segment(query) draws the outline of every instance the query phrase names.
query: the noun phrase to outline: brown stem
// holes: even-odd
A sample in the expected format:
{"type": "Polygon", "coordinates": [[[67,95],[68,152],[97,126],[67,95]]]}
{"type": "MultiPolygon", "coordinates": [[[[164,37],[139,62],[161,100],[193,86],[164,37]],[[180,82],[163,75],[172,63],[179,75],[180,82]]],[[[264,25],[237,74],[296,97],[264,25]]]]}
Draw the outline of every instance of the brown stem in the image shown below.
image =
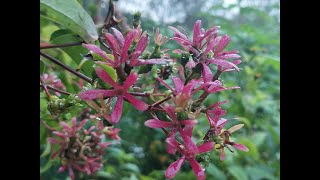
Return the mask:
{"type": "MultiPolygon", "coordinates": [[[[151,110],[148,110],[151,115],[154,119],[159,119],[155,113],[151,110]]],[[[169,132],[165,129],[163,128],[161,128],[166,135],[169,136],[169,132]]]]}
{"type": "Polygon", "coordinates": [[[55,131],[55,129],[51,127],[44,121],[40,119],[40,121],[47,129],[51,131],[55,131]]]}
{"type": "Polygon", "coordinates": [[[123,68],[121,66],[116,68],[116,72],[118,76],[122,82],[126,80],[127,77],[126,76],[123,68]]]}
{"type": "Polygon", "coordinates": [[[47,88],[47,86],[43,80],[41,76],[40,79],[41,85],[40,85],[43,89],[47,95],[50,100],[50,98],[51,96],[47,88]]]}
{"type": "Polygon", "coordinates": [[[130,92],[131,95],[136,96],[148,97],[151,95],[149,93],[145,93],[135,92],[130,92]]]}
{"type": "Polygon", "coordinates": [[[71,43],[57,44],[43,45],[41,46],[40,44],[40,49],[44,49],[57,48],[65,47],[74,46],[83,45],[81,44],[85,42],[73,42],[71,43]]]}
{"type": "Polygon", "coordinates": [[[54,63],[60,66],[73,74],[86,81],[90,83],[92,82],[92,79],[86,76],[79,72],[78,72],[70,67],[60,62],[60,61],[53,57],[40,51],[40,55],[48,59],[54,63]]]}
{"type": "Polygon", "coordinates": [[[203,139],[205,142],[209,142],[211,138],[212,134],[213,136],[214,130],[213,128],[210,128],[205,135],[203,139]]]}
{"type": "Polygon", "coordinates": [[[68,95],[72,94],[66,91],[61,90],[53,87],[49,85],[47,85],[47,88],[56,92],[58,92],[62,94],[68,95]]]}
{"type": "Polygon", "coordinates": [[[149,106],[151,107],[148,108],[152,108],[157,106],[169,100],[169,98],[170,100],[172,96],[169,96],[161,100],[156,102],[149,106]]]}

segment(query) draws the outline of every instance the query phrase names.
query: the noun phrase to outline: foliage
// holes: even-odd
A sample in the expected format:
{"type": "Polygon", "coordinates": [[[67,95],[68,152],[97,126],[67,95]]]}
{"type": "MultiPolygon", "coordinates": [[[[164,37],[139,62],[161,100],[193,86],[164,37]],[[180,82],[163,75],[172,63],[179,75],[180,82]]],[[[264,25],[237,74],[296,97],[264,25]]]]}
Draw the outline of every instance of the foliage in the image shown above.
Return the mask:
{"type": "MultiPolygon", "coordinates": [[[[226,104],[222,105],[223,109],[228,109],[227,120],[237,116],[239,121],[230,121],[228,127],[240,123],[245,125],[232,140],[245,145],[251,150],[246,153],[239,151],[232,153],[226,150],[226,157],[224,161],[219,161],[219,152],[212,151],[206,155],[201,156],[201,165],[206,167],[207,179],[280,179],[280,89],[279,71],[280,73],[279,24],[276,17],[270,16],[267,12],[254,7],[239,7],[239,14],[231,18],[227,18],[207,12],[198,12],[189,16],[187,22],[164,24],[160,24],[146,18],[141,18],[141,27],[154,37],[153,29],[159,27],[163,36],[172,37],[172,31],[166,26],[183,26],[189,35],[192,35],[193,24],[197,19],[201,19],[203,28],[207,29],[213,25],[219,25],[223,34],[231,35],[231,41],[226,50],[238,49],[243,62],[239,66],[240,72],[231,72],[221,75],[222,82],[225,87],[240,86],[241,90],[223,91],[215,94],[206,99],[203,104],[206,108],[218,101],[229,100],[226,104]]],[[[150,114],[138,110],[128,103],[123,103],[122,118],[116,126],[122,129],[119,133],[121,141],[109,139],[106,142],[112,142],[107,149],[104,157],[104,167],[94,175],[89,176],[84,173],[74,174],[79,179],[140,179],[146,180],[153,179],[165,179],[165,169],[178,158],[173,155],[167,154],[165,141],[166,135],[159,129],[151,129],[143,125],[145,121],[153,118],[150,114]]],[[[62,44],[69,42],[78,42],[82,40],[98,45],[102,42],[95,41],[99,35],[89,15],[98,11],[94,8],[87,14],[76,1],[69,1],[77,6],[64,6],[64,2],[53,5],[64,10],[58,11],[47,7],[52,5],[48,1],[41,1],[40,36],[42,43],[62,44]],[[76,7],[74,11],[68,11],[69,7],[76,7]],[[72,13],[83,12],[78,16],[72,13]]],[[[62,93],[49,99],[41,87],[40,92],[40,120],[53,128],[60,128],[59,123],[63,121],[70,122],[71,118],[77,116],[87,117],[88,113],[94,114],[94,110],[86,111],[89,106],[81,101],[81,107],[74,95],[66,95],[62,93]],[[59,103],[76,104],[61,113],[59,103]],[[59,113],[49,113],[48,104],[54,104],[59,113]]],[[[89,77],[96,78],[94,63],[87,55],[89,51],[80,45],[55,49],[46,49],[42,51],[53,56],[74,69],[80,68],[80,72],[89,77]]],[[[44,179],[68,179],[68,173],[56,173],[60,166],[60,161],[50,159],[52,145],[46,140],[53,135],[42,123],[40,131],[40,177],[44,179]]],[[[94,88],[102,84],[89,84],[70,73],[40,57],[41,73],[54,74],[60,79],[65,86],[65,91],[75,93],[94,88]]],[[[206,135],[209,125],[204,114],[198,118],[198,124],[193,131],[193,139],[199,140],[206,135]]],[[[174,179],[196,179],[189,164],[185,163],[174,179]]],[[[157,76],[157,68],[153,67],[148,75],[140,77],[145,84],[151,83],[157,76]]],[[[170,48],[171,50],[181,48],[178,43],[172,41],[163,45],[162,49],[170,48]]],[[[215,3],[211,10],[222,9],[226,12],[231,11],[235,6],[224,7],[215,3]]],[[[129,24],[133,21],[133,14],[124,14],[129,24]]],[[[150,41],[147,51],[154,52],[154,41],[150,41]]],[[[168,50],[169,55],[173,58],[180,57],[168,50]]],[[[162,86],[159,90],[168,90],[162,86]]],[[[102,87],[108,88],[106,84],[102,87]]],[[[137,86],[142,86],[138,82],[137,86]]]]}

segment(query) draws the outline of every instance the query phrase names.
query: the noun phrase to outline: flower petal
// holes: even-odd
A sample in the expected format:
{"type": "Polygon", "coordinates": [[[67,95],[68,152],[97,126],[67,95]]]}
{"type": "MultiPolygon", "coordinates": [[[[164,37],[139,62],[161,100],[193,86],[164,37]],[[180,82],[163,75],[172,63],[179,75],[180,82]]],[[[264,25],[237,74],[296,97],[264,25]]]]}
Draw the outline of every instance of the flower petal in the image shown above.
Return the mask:
{"type": "Polygon", "coordinates": [[[165,128],[174,126],[172,124],[172,122],[163,121],[156,119],[151,119],[144,122],[145,126],[152,128],[165,128]]]}
{"type": "Polygon", "coordinates": [[[53,138],[49,137],[48,138],[48,142],[51,144],[58,144],[61,142],[53,138]]]}
{"type": "Polygon", "coordinates": [[[218,102],[211,105],[206,109],[211,109],[221,105],[222,104],[224,104],[228,102],[228,100],[223,100],[225,101],[218,102]]]}
{"type": "Polygon", "coordinates": [[[178,122],[182,125],[194,125],[198,123],[198,121],[196,120],[181,120],[178,122]]]}
{"type": "Polygon", "coordinates": [[[145,49],[147,45],[148,41],[148,37],[146,31],[142,34],[142,35],[137,44],[135,48],[135,50],[132,54],[130,59],[137,59],[145,49]]]}
{"type": "Polygon", "coordinates": [[[169,39],[174,40],[180,44],[186,46],[190,46],[188,45],[192,46],[192,43],[187,39],[185,39],[177,37],[173,37],[169,39]]]}
{"type": "Polygon", "coordinates": [[[75,179],[75,176],[72,168],[71,165],[68,165],[68,169],[70,178],[73,180],[75,179]]]}
{"type": "Polygon", "coordinates": [[[206,82],[211,82],[213,78],[212,72],[211,71],[209,67],[204,63],[202,63],[203,68],[202,75],[205,83],[206,82]]]}
{"type": "Polygon", "coordinates": [[[202,55],[202,57],[207,57],[208,54],[211,50],[213,52],[214,51],[214,47],[216,44],[216,40],[214,39],[210,41],[202,55]]]}
{"type": "Polygon", "coordinates": [[[67,167],[66,163],[65,165],[63,165],[58,169],[58,173],[60,173],[64,171],[65,171],[65,170],[67,167]]]}
{"type": "Polygon", "coordinates": [[[205,38],[209,35],[213,33],[219,29],[221,27],[219,26],[215,26],[207,30],[204,34],[198,41],[199,44],[204,38],[205,38]]]}
{"type": "Polygon", "coordinates": [[[113,97],[116,93],[112,90],[101,90],[99,89],[95,90],[91,89],[93,90],[89,90],[82,92],[81,92],[77,95],[81,98],[79,99],[85,100],[89,100],[96,99],[100,96],[98,95],[101,94],[105,97],[113,97]]]}
{"type": "Polygon", "coordinates": [[[230,37],[227,35],[223,35],[215,51],[216,55],[217,54],[223,50],[228,44],[230,40],[230,37]]]}
{"type": "Polygon", "coordinates": [[[177,117],[175,113],[175,108],[173,107],[174,106],[168,105],[164,107],[165,110],[172,119],[173,121],[177,121],[177,117]]]}
{"type": "Polygon", "coordinates": [[[124,43],[122,49],[120,57],[121,57],[120,60],[120,64],[121,64],[127,60],[128,56],[128,50],[134,39],[137,34],[137,31],[133,29],[134,30],[132,30],[126,35],[124,43]]]}
{"type": "Polygon", "coordinates": [[[96,69],[96,73],[98,77],[108,84],[112,86],[116,89],[118,89],[120,87],[110,76],[103,68],[99,67],[97,68],[96,69]]]}
{"type": "Polygon", "coordinates": [[[211,151],[214,146],[214,142],[207,142],[203,144],[199,146],[198,145],[199,153],[199,154],[211,151]]]}
{"type": "Polygon", "coordinates": [[[219,59],[229,59],[236,58],[240,58],[241,56],[237,54],[227,54],[219,56],[219,59]]]}
{"type": "Polygon", "coordinates": [[[106,148],[113,143],[111,142],[100,142],[99,145],[101,148],[106,148]]]}
{"type": "Polygon", "coordinates": [[[228,130],[229,133],[232,133],[238,130],[244,126],[244,124],[240,124],[236,125],[232,127],[229,129],[228,130]]]}
{"type": "Polygon", "coordinates": [[[173,94],[177,95],[175,94],[177,94],[175,90],[171,87],[163,80],[161,78],[157,77],[157,80],[169,89],[173,92],[173,94]]]}
{"type": "Polygon", "coordinates": [[[183,52],[181,49],[176,49],[172,51],[173,53],[180,54],[183,52]]]}
{"type": "Polygon", "coordinates": [[[165,174],[166,178],[171,179],[175,176],[180,169],[185,160],[185,157],[184,156],[180,158],[176,161],[171,164],[170,165],[167,169],[165,174]]]}
{"type": "Polygon", "coordinates": [[[115,38],[116,38],[120,46],[121,49],[124,43],[124,37],[120,31],[119,31],[115,28],[111,27],[112,30],[115,38]]]}
{"type": "Polygon", "coordinates": [[[241,144],[233,143],[232,146],[241,151],[248,152],[249,150],[246,146],[241,144]]]}
{"type": "Polygon", "coordinates": [[[116,53],[120,54],[120,50],[121,51],[118,45],[118,43],[114,36],[112,34],[108,33],[106,33],[105,36],[107,43],[108,41],[109,46],[112,50],[113,51],[116,53]]]}
{"type": "Polygon", "coordinates": [[[187,136],[192,137],[192,134],[194,126],[190,125],[184,127],[182,132],[180,131],[178,132],[182,133],[187,136]]]}
{"type": "Polygon", "coordinates": [[[216,131],[215,132],[217,136],[220,135],[221,131],[227,122],[228,120],[224,118],[220,118],[217,123],[216,126],[216,131]]]}
{"type": "Polygon", "coordinates": [[[172,139],[167,141],[166,139],[167,144],[166,149],[167,153],[171,154],[175,154],[176,150],[177,150],[176,146],[180,146],[179,145],[174,138],[176,133],[176,130],[174,129],[172,129],[169,135],[168,139],[172,139]]]}
{"type": "Polygon", "coordinates": [[[142,101],[138,99],[137,99],[128,93],[127,94],[126,92],[125,97],[136,109],[143,111],[147,110],[149,107],[149,105],[142,101]]]}
{"type": "Polygon", "coordinates": [[[197,145],[192,141],[191,136],[189,136],[182,131],[181,130],[180,134],[184,142],[184,147],[185,147],[187,151],[192,152],[194,154],[198,154],[198,150],[199,152],[197,145]]]}
{"type": "Polygon", "coordinates": [[[201,31],[201,20],[197,20],[194,24],[193,31],[193,45],[197,45],[198,43],[199,38],[201,31]]]}
{"type": "Polygon", "coordinates": [[[228,61],[220,59],[208,59],[207,61],[214,64],[224,67],[229,69],[230,68],[234,68],[238,71],[240,71],[238,67],[234,64],[228,61]]]}
{"type": "Polygon", "coordinates": [[[132,72],[127,78],[122,86],[125,90],[128,90],[136,81],[138,77],[138,74],[136,72],[132,72]]]}
{"type": "Polygon", "coordinates": [[[177,29],[171,26],[168,26],[168,28],[174,31],[174,36],[177,37],[182,38],[186,40],[188,40],[188,38],[182,33],[177,29]]]}
{"type": "Polygon", "coordinates": [[[111,64],[115,63],[106,55],[104,51],[101,50],[98,46],[91,44],[82,44],[83,46],[94,53],[98,54],[100,56],[104,59],[111,64]]]}
{"type": "Polygon", "coordinates": [[[177,93],[180,93],[183,89],[184,85],[183,81],[179,78],[175,76],[172,76],[172,80],[175,87],[177,93]]]}
{"type": "Polygon", "coordinates": [[[116,124],[118,123],[120,119],[122,114],[123,102],[123,96],[118,96],[117,99],[116,103],[114,107],[114,110],[111,115],[111,123],[116,124]]]}
{"type": "Polygon", "coordinates": [[[197,177],[198,180],[204,180],[206,176],[204,170],[197,161],[193,158],[189,158],[188,160],[192,168],[192,169],[197,177]]]}

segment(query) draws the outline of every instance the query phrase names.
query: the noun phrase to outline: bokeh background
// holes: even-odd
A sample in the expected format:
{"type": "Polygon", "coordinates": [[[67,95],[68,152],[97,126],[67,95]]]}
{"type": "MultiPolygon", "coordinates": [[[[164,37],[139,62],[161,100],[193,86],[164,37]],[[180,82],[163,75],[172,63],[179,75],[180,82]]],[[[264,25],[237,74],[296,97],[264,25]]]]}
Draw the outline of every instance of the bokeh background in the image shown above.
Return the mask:
{"type": "MultiPolygon", "coordinates": [[[[155,28],[159,27],[162,34],[171,37],[173,33],[166,27],[171,26],[183,26],[189,34],[192,34],[193,24],[198,19],[202,20],[202,24],[205,29],[215,25],[221,26],[219,34],[227,34],[231,36],[231,41],[227,48],[230,50],[235,49],[239,50],[243,63],[239,66],[242,71],[222,74],[223,83],[227,86],[238,85],[241,89],[234,91],[227,91],[212,95],[205,101],[205,105],[213,104],[219,100],[230,100],[223,108],[228,110],[226,118],[238,117],[240,122],[246,125],[233,137],[236,142],[243,143],[251,150],[247,153],[236,151],[232,153],[227,151],[226,161],[220,162],[218,152],[211,153],[213,158],[206,170],[207,179],[236,179],[241,180],[280,179],[280,48],[280,4],[278,0],[150,0],[118,0],[115,4],[117,9],[125,17],[128,24],[132,24],[132,14],[137,11],[142,11],[141,28],[153,36],[155,28]]],[[[122,119],[118,125],[123,130],[119,133],[122,138],[121,144],[116,144],[108,149],[105,166],[93,179],[149,180],[156,179],[165,179],[164,172],[170,163],[176,160],[165,152],[165,137],[163,132],[145,127],[143,123],[149,116],[145,113],[140,112],[125,103],[122,119]]],[[[107,13],[108,7],[108,0],[81,0],[79,1],[92,17],[97,25],[102,23],[107,13]]],[[[57,165],[53,163],[48,164],[47,157],[41,159],[41,179],[68,179],[67,173],[57,174],[57,165]]],[[[174,179],[193,180],[195,176],[187,162],[174,179]]],[[[203,136],[208,127],[206,117],[202,116],[198,127],[194,130],[195,138],[203,136]]],[[[42,34],[41,38],[45,39],[54,31],[58,29],[54,24],[45,23],[40,26],[42,34]]],[[[41,151],[45,150],[46,144],[45,139],[47,135],[42,128],[41,133],[41,151]]],[[[70,62],[70,57],[62,52],[54,52],[66,62],[70,62]]],[[[164,48],[179,49],[178,43],[172,42],[164,45],[164,48]]],[[[69,79],[61,72],[58,76],[63,80],[69,79]]],[[[41,109],[45,109],[45,100],[41,100],[41,109]]]]}

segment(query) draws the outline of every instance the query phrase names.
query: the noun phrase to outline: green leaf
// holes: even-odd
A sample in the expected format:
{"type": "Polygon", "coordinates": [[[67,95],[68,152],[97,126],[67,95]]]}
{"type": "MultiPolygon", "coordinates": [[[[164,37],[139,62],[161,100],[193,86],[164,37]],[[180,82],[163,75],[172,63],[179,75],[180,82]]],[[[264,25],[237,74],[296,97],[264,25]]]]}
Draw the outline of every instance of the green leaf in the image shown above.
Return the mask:
{"type": "Polygon", "coordinates": [[[249,178],[253,180],[257,180],[264,179],[273,180],[277,179],[277,178],[273,176],[271,172],[267,169],[259,167],[250,167],[246,168],[246,170],[247,174],[251,177],[249,178]]]}
{"type": "Polygon", "coordinates": [[[88,43],[92,43],[98,39],[97,31],[94,23],[92,19],[89,15],[76,0],[40,0],[40,13],[45,16],[49,19],[62,25],[71,30],[75,33],[82,37],[83,40],[88,43]]]}
{"type": "MultiPolygon", "coordinates": [[[[80,45],[78,46],[73,46],[60,48],[68,54],[75,63],[79,65],[84,57],[81,55],[84,55],[88,53],[88,50],[80,45]]],[[[74,34],[66,34],[56,37],[57,36],[54,32],[53,35],[57,38],[51,38],[51,43],[56,44],[61,44],[73,42],[78,42],[82,40],[74,34]]],[[[89,61],[83,65],[79,71],[90,77],[92,73],[94,70],[93,66],[94,62],[90,61],[89,61]]]]}
{"type": "MultiPolygon", "coordinates": [[[[51,34],[50,41],[51,41],[59,37],[60,36],[62,36],[66,34],[73,34],[72,31],[71,31],[68,29],[60,29],[55,31],[51,34]]],[[[80,41],[80,38],[79,39],[80,41]]]]}
{"type": "Polygon", "coordinates": [[[45,172],[50,169],[50,168],[53,164],[53,161],[49,161],[51,160],[47,161],[47,162],[44,167],[40,167],[40,174],[44,173],[45,172]]]}
{"type": "Polygon", "coordinates": [[[47,142],[46,147],[42,154],[41,154],[40,158],[44,157],[50,154],[51,146],[49,142],[47,142]]]}
{"type": "Polygon", "coordinates": [[[243,168],[242,168],[238,166],[232,166],[228,167],[228,170],[233,177],[238,180],[248,180],[248,177],[243,168]]]}
{"type": "Polygon", "coordinates": [[[111,174],[111,173],[103,171],[98,171],[96,174],[96,176],[107,179],[111,179],[115,177],[111,174]]]}
{"type": "Polygon", "coordinates": [[[40,59],[40,74],[42,75],[45,71],[45,65],[42,59],[40,59]]]}
{"type": "Polygon", "coordinates": [[[254,134],[254,138],[252,139],[254,144],[259,147],[261,145],[262,145],[265,140],[267,136],[267,133],[265,132],[257,132],[254,134]]]}
{"type": "MultiPolygon", "coordinates": [[[[115,82],[117,78],[117,74],[115,70],[111,67],[105,64],[96,64],[105,70],[110,76],[115,82]]],[[[92,54],[94,60],[105,62],[107,61],[104,59],[99,55],[95,53],[91,53],[91,56],[92,54]]],[[[103,86],[103,87],[108,89],[108,88],[112,87],[110,85],[105,83],[105,82],[100,79],[98,81],[99,85],[103,86]]],[[[114,59],[113,55],[109,54],[108,54],[105,52],[104,52],[106,55],[107,56],[112,60],[114,60],[114,59]]]]}
{"type": "Polygon", "coordinates": [[[135,164],[131,163],[127,163],[123,165],[122,164],[122,168],[127,170],[131,172],[140,173],[139,167],[135,164]]]}
{"type": "Polygon", "coordinates": [[[216,165],[211,164],[207,167],[206,172],[207,174],[212,176],[213,178],[214,176],[214,179],[224,180],[228,179],[227,178],[224,173],[215,166],[216,165]]]}
{"type": "Polygon", "coordinates": [[[253,140],[254,138],[255,140],[255,136],[254,135],[250,137],[252,140],[248,139],[243,137],[238,139],[237,140],[236,142],[244,145],[248,147],[249,151],[247,152],[238,151],[239,155],[243,156],[243,157],[247,156],[251,156],[254,159],[258,160],[259,158],[259,154],[256,144],[253,143],[253,140]]]}

